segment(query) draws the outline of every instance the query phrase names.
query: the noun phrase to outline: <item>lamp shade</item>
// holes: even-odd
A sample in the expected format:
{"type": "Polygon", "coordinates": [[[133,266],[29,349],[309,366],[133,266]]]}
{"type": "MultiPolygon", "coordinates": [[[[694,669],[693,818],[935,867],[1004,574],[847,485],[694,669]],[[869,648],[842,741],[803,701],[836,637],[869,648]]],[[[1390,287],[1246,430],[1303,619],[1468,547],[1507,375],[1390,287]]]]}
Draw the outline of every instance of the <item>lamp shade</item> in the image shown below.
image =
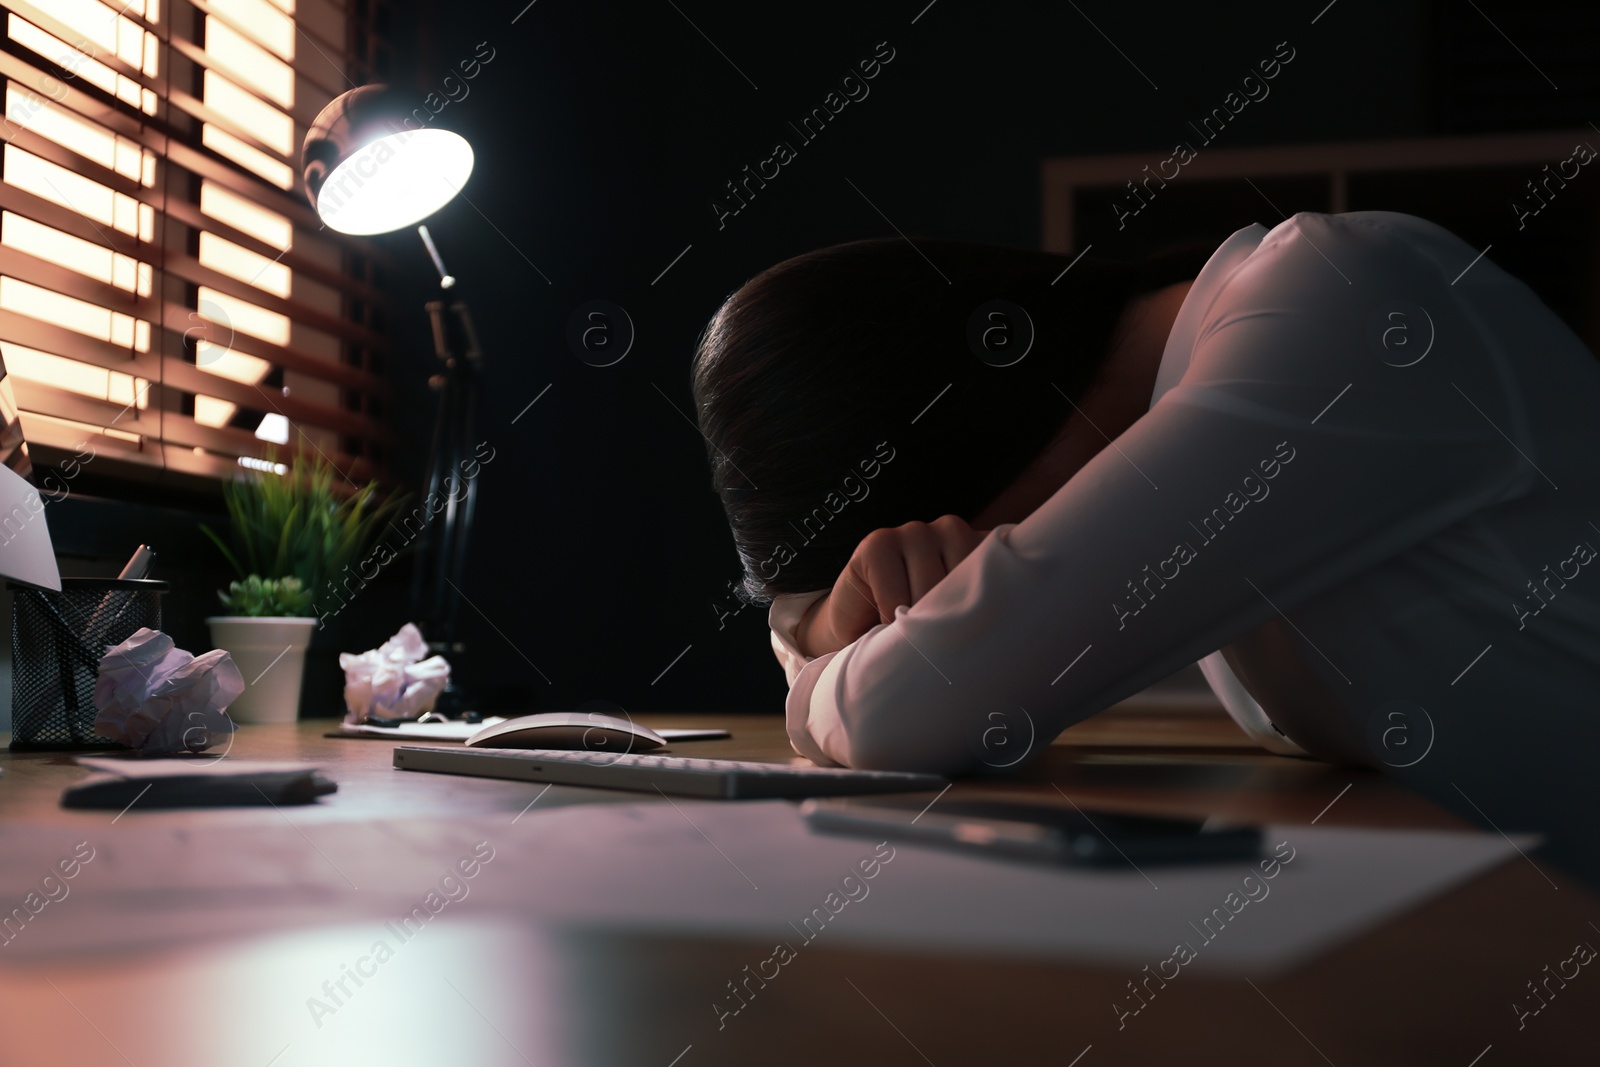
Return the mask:
{"type": "Polygon", "coordinates": [[[457,133],[428,125],[433,116],[419,101],[381,83],[356,88],[339,95],[322,110],[308,130],[301,154],[307,195],[321,220],[333,230],[356,235],[384,233],[414,225],[443,207],[462,189],[471,173],[475,156],[469,143],[457,133]]]}

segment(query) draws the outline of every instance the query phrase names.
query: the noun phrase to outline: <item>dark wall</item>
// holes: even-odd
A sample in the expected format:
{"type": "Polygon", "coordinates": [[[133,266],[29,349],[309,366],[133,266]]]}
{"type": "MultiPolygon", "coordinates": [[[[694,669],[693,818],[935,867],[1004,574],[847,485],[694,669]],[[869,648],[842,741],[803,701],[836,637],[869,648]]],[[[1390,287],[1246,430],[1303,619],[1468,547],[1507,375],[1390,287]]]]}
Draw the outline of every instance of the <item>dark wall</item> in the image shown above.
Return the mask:
{"type": "MultiPolygon", "coordinates": [[[[694,338],[724,296],[752,274],[785,257],[839,241],[903,233],[1028,246],[1039,245],[1039,160],[1052,155],[1165,148],[1286,39],[1298,53],[1265,100],[1226,131],[1233,145],[1412,134],[1426,125],[1424,16],[1417,4],[1341,3],[1312,26],[1316,5],[1107,5],[937,3],[764,5],[709,3],[598,5],[518,2],[397,9],[395,81],[428,93],[483,41],[496,56],[440,115],[469,135],[480,156],[468,193],[430,223],[451,268],[469,290],[488,362],[485,431],[498,456],[482,475],[482,511],[467,588],[473,661],[461,665],[491,702],[546,708],[608,698],[630,709],[780,710],[786,687],[768,649],[763,608],[721,619],[738,563],[709,480],[686,383],[694,338]],[[631,352],[614,367],[586,366],[563,339],[572,309],[596,297],[624,306],[638,333],[631,352]],[[789,128],[883,42],[894,55],[851,103],[808,145],[789,128]],[[798,156],[721,226],[711,201],[727,199],[724,184],[771,154],[775,140],[794,143],[798,156]]],[[[418,265],[408,299],[424,300],[429,280],[414,237],[387,241],[397,259],[418,265]]]]}

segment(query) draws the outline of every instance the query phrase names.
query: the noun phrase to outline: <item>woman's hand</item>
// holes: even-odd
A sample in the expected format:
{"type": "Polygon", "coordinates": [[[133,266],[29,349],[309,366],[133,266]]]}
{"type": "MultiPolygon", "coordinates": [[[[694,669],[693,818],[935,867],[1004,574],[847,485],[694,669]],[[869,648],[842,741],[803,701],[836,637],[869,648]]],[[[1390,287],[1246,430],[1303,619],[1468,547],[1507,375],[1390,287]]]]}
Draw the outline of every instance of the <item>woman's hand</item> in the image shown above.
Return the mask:
{"type": "Polygon", "coordinates": [[[880,623],[892,622],[896,607],[914,605],[979,544],[989,531],[975,530],[959,516],[945,515],[930,523],[910,522],[897,527],[875,529],[862,540],[830,592],[812,604],[797,626],[796,641],[801,651],[812,658],[843,648],[880,623]]]}

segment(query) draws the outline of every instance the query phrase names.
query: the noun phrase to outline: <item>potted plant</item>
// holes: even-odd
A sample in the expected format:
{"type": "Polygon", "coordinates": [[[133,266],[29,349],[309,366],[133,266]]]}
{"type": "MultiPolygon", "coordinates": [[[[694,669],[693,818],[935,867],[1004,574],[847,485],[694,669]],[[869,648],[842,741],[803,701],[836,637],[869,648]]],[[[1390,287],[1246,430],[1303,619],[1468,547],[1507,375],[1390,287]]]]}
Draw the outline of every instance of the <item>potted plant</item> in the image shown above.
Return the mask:
{"type": "Polygon", "coordinates": [[[326,586],[349,567],[361,562],[400,500],[377,501],[377,483],[341,493],[344,480],[320,452],[313,457],[300,448],[287,465],[252,472],[223,485],[230,526],[227,541],[203,524],[201,530],[216,544],[240,578],[219,594],[225,614],[207,618],[214,646],[228,650],[248,685],[228,711],[237,722],[294,722],[298,716],[306,653],[319,622],[313,603],[319,593],[328,600],[326,586]]]}

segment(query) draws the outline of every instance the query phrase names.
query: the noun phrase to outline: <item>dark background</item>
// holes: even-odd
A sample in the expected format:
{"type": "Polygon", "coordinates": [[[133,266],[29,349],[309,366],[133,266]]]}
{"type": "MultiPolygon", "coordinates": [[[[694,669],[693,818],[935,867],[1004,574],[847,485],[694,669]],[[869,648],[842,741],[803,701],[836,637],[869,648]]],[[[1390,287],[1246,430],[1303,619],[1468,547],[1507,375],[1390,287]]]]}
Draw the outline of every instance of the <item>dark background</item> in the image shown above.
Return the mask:
{"type": "MultiPolygon", "coordinates": [[[[709,478],[687,388],[690,354],[699,330],[727,293],[774,261],[835,242],[903,233],[1036,247],[1040,241],[1040,160],[1055,156],[1148,150],[1156,161],[1284,40],[1297,56],[1216,142],[1231,147],[1522,129],[1580,128],[1600,116],[1596,60],[1600,18],[1595,4],[1354,0],[1237,4],[973,3],[968,0],[747,5],[705,0],[588,5],[568,0],[473,4],[407,0],[388,6],[379,69],[422,97],[485,43],[495,56],[437,120],[470,138],[479,158],[471,183],[429,224],[475,315],[487,364],[482,435],[496,455],[485,469],[464,614],[469,652],[456,666],[488,710],[541,710],[606,699],[631,710],[780,711],[786,687],[767,646],[764,608],[748,607],[718,624],[739,566],[709,478]],[[579,303],[599,297],[625,307],[638,336],[625,360],[604,369],[580,362],[564,341],[568,317],[579,303]],[[896,56],[813,143],[801,146],[788,128],[885,40],[896,56]],[[797,145],[799,157],[720,230],[710,201],[781,138],[797,145]]],[[[111,569],[132,547],[122,530],[163,547],[163,574],[175,582],[167,628],[192,648],[209,647],[201,623],[224,572],[191,530],[211,501],[162,500],[160,510],[108,485],[52,505],[51,528],[73,574],[111,569]]],[[[433,360],[422,303],[436,294],[428,262],[413,233],[379,239],[393,260],[391,329],[402,346],[393,366],[402,443],[391,466],[402,482],[419,483],[432,407],[423,383],[433,360]]],[[[307,693],[308,713],[339,710],[334,651],[372,647],[405,619],[404,573],[372,586],[319,642],[307,693]]],[[[1225,227],[1279,220],[1265,204],[1225,227]]],[[[1140,225],[1162,228],[1159,202],[1140,225]]]]}

